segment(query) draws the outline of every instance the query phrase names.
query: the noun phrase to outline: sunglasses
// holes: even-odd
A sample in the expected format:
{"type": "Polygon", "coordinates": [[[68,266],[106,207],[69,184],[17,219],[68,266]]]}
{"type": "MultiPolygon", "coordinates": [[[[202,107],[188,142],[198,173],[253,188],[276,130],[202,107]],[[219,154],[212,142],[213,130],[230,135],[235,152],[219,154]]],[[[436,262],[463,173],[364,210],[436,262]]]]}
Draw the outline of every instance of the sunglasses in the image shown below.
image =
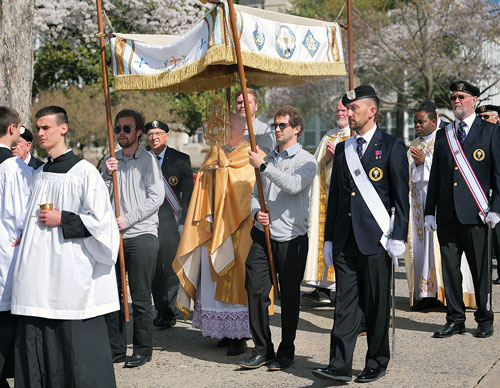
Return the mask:
{"type": "Polygon", "coordinates": [[[463,100],[472,96],[460,95],[451,95],[450,98],[451,101],[454,101],[458,99],[462,101],[463,100]]]}
{"type": "Polygon", "coordinates": [[[272,123],[271,126],[272,130],[277,130],[279,126],[279,128],[282,132],[283,131],[291,124],[289,123],[272,123]]]}
{"type": "Polygon", "coordinates": [[[480,115],[479,115],[482,119],[487,120],[491,118],[493,118],[497,116],[493,114],[490,115],[486,114],[482,114],[480,115]]]}
{"type": "Polygon", "coordinates": [[[115,126],[114,128],[114,132],[117,136],[122,130],[127,134],[130,134],[132,127],[128,125],[123,125],[122,127],[118,126],[115,126]]]}

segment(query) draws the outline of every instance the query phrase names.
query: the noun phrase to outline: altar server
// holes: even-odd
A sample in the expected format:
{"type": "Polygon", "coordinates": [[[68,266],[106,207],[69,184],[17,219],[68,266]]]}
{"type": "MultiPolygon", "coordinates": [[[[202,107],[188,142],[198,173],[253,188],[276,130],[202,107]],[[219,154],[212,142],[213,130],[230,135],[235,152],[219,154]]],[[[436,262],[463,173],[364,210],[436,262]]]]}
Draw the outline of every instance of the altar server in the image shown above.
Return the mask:
{"type": "Polygon", "coordinates": [[[77,157],[65,144],[65,137],[68,132],[68,119],[65,109],[49,105],[36,113],[36,128],[41,146],[48,150],[48,161],[35,178],[25,226],[14,271],[12,295],[12,313],[18,315],[18,326],[15,344],[15,375],[16,387],[75,387],[104,388],[115,387],[115,380],[106,325],[103,315],[119,309],[117,285],[114,268],[119,246],[119,236],[117,224],[106,187],[97,169],[90,163],[77,157]]]}

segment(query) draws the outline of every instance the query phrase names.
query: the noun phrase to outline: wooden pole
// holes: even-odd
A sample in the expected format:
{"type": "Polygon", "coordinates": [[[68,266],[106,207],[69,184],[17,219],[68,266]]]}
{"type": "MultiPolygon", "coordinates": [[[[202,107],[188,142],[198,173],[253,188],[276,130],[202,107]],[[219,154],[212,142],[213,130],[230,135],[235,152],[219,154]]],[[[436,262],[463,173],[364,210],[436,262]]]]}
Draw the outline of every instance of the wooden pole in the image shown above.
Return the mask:
{"type": "Polygon", "coordinates": [[[352,25],[352,7],[351,0],[347,0],[347,12],[348,34],[348,51],[349,73],[349,90],[353,90],[354,88],[353,62],[353,45],[352,30],[353,32],[352,25]]]}
{"type": "MultiPolygon", "coordinates": [[[[103,79],[103,83],[105,102],[106,115],[107,119],[108,138],[110,157],[115,158],[114,145],[114,138],[112,121],[111,116],[111,107],[110,102],[105,53],[105,42],[102,12],[102,4],[101,0],[96,0],[97,4],[97,9],[100,47],[103,79]]],[[[119,263],[121,278],[121,284],[122,290],[125,321],[129,322],[130,319],[129,315],[128,300],[124,253],[122,233],[120,231],[119,263]]],[[[112,173],[113,191],[115,210],[115,214],[118,219],[120,215],[119,198],[118,194],[116,170],[112,173]]]]}
{"type": "MultiPolygon", "coordinates": [[[[256,152],[256,145],[253,127],[252,117],[250,116],[250,112],[245,74],[242,60],[240,43],[237,30],[236,15],[234,8],[234,4],[233,0],[229,0],[228,3],[230,16],[229,14],[232,33],[237,59],[238,70],[240,79],[248,128],[250,144],[252,152],[256,152]]],[[[264,229],[266,239],[267,249],[273,284],[275,299],[280,300],[280,294],[278,285],[277,276],[272,253],[270,231],[268,224],[264,229]]],[[[266,207],[259,168],[255,168],[256,180],[259,196],[259,200],[262,212],[268,212],[266,207]]]]}

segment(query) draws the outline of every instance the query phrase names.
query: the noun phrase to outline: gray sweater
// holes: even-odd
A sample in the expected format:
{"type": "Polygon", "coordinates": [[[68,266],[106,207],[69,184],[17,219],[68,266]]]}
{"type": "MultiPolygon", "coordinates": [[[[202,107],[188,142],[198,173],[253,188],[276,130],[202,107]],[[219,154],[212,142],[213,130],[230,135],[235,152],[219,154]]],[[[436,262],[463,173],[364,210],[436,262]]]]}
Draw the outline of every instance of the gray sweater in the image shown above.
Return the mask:
{"type": "MultiPolygon", "coordinates": [[[[314,157],[298,143],[278,154],[277,147],[270,155],[265,157],[267,167],[261,174],[265,201],[269,210],[271,239],[281,242],[289,241],[296,237],[307,234],[307,220],[308,216],[310,188],[317,169],[317,163],[314,157]]],[[[261,209],[256,185],[254,186],[251,202],[251,211],[254,216],[261,209]]],[[[257,228],[263,231],[263,226],[256,222],[257,228]]]]}
{"type": "MultiPolygon", "coordinates": [[[[160,167],[155,157],[140,146],[131,158],[126,157],[121,150],[115,152],[115,157],[118,161],[117,177],[120,208],[120,213],[124,218],[128,227],[123,233],[123,239],[135,237],[144,234],[151,234],[158,237],[158,211],[164,200],[165,194],[160,167]]],[[[111,176],[107,174],[105,163],[102,170],[102,176],[111,194],[111,200],[114,204],[114,199],[112,193],[113,185],[111,176]]]]}

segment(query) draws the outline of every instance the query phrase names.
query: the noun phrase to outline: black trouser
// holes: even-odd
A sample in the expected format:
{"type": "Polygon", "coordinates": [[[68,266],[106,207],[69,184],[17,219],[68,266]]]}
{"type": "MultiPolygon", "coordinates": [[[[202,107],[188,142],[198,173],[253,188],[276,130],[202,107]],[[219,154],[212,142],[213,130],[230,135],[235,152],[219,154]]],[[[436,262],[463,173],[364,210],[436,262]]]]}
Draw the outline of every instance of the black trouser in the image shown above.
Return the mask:
{"type": "Polygon", "coordinates": [[[159,248],[156,263],[156,268],[152,285],[152,292],[155,309],[163,314],[167,318],[177,318],[177,311],[176,304],[179,287],[179,280],[172,267],[172,263],[175,257],[180,238],[176,224],[165,222],[160,219],[158,230],[159,238],[159,248]]]}
{"type": "Polygon", "coordinates": [[[14,376],[14,342],[18,317],[11,314],[10,310],[8,311],[0,311],[0,381],[4,378],[10,378],[14,376]]]}
{"type": "MultiPolygon", "coordinates": [[[[153,319],[151,297],[151,287],[156,261],[156,257],[158,249],[158,238],[150,234],[146,234],[131,238],[123,239],[124,250],[125,266],[128,273],[128,283],[132,300],[133,322],[133,353],[147,356],[152,354],[152,323],[153,319]]],[[[118,311],[105,315],[110,341],[111,349],[113,354],[125,354],[127,341],[123,311],[123,307],[118,311]]],[[[120,296],[120,304],[123,300],[121,294],[121,278],[119,268],[119,264],[116,263],[116,270],[120,296]]]]}
{"type": "Polygon", "coordinates": [[[487,264],[487,225],[462,225],[454,215],[451,223],[438,225],[437,230],[442,260],[442,268],[447,308],[447,322],[453,322],[460,323],[465,321],[465,306],[463,301],[462,282],[462,275],[460,269],[462,255],[464,251],[470,268],[474,286],[476,303],[478,309],[474,312],[475,319],[478,323],[483,322],[493,323],[493,312],[487,308],[489,288],[487,264]]]}
{"type": "Polygon", "coordinates": [[[497,264],[497,278],[500,278],[500,226],[494,228],[492,234],[493,239],[492,243],[493,247],[493,256],[495,256],[497,264]]]}
{"type": "Polygon", "coordinates": [[[334,264],[336,280],[336,289],[334,323],[331,334],[330,363],[332,367],[349,375],[352,375],[352,364],[354,350],[363,313],[365,314],[367,334],[368,349],[365,360],[366,367],[375,368],[387,368],[390,359],[388,330],[390,317],[389,311],[391,267],[391,260],[386,253],[366,256],[359,251],[351,228],[345,247],[339,256],[334,259],[334,264]]]}
{"type": "Polygon", "coordinates": [[[116,388],[114,372],[105,321],[103,315],[83,320],[72,320],[50,319],[26,316],[19,316],[17,332],[15,338],[15,388],[116,388]]]}
{"type": "MultiPolygon", "coordinates": [[[[281,301],[282,340],[278,349],[277,356],[284,356],[293,359],[294,355],[294,341],[299,318],[300,296],[300,285],[303,277],[308,248],[307,234],[285,242],[278,242],[271,239],[272,252],[276,269],[279,276],[279,282],[281,301]]],[[[271,271],[269,265],[265,237],[263,232],[254,227],[251,232],[253,243],[246,261],[246,274],[245,285],[248,296],[248,303],[250,323],[250,328],[255,346],[253,353],[257,355],[263,355],[269,357],[274,357],[274,346],[272,342],[269,321],[268,307],[270,303],[269,295],[272,285],[271,271]]]]}

